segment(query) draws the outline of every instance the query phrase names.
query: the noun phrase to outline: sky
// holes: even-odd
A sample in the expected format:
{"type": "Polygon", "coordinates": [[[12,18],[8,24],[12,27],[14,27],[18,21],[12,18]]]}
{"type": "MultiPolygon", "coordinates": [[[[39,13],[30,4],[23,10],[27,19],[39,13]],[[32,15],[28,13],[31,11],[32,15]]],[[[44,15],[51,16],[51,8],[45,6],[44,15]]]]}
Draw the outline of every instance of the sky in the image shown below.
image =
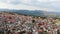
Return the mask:
{"type": "Polygon", "coordinates": [[[0,0],[0,9],[11,9],[24,10],[37,10],[50,11],[60,11],[60,0],[0,0]]]}

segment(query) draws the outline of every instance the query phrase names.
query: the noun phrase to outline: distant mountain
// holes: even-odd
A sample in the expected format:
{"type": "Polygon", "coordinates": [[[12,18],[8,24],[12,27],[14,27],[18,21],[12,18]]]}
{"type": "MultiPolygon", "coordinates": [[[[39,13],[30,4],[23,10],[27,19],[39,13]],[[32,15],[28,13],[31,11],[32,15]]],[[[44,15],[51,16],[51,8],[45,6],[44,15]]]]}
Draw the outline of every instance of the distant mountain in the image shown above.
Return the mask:
{"type": "Polygon", "coordinates": [[[60,15],[60,12],[45,12],[46,15],[60,15]]]}
{"type": "Polygon", "coordinates": [[[39,10],[29,11],[31,10],[19,10],[14,13],[23,14],[28,15],[39,16],[44,16],[44,12],[39,10]]]}
{"type": "Polygon", "coordinates": [[[38,10],[16,10],[12,9],[14,10],[8,9],[0,9],[0,12],[10,12],[20,14],[28,15],[39,16],[60,16],[60,12],[50,12],[38,10]]]}
{"type": "Polygon", "coordinates": [[[39,10],[16,10],[4,9],[0,9],[0,12],[11,12],[19,14],[29,15],[38,16],[44,16],[44,12],[39,10]]]}

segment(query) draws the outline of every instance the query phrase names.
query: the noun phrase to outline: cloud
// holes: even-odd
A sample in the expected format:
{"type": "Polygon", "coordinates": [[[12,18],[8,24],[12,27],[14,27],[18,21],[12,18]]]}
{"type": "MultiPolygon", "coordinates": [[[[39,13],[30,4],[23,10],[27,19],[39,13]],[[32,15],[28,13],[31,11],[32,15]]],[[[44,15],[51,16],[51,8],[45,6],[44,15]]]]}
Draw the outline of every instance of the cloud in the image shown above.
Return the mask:
{"type": "Polygon", "coordinates": [[[0,8],[8,8],[13,9],[11,8],[16,9],[29,9],[34,10],[35,9],[48,11],[60,11],[60,7],[59,3],[60,5],[60,0],[0,0],[0,8]]]}
{"type": "Polygon", "coordinates": [[[0,0],[0,2],[11,4],[19,4],[21,2],[18,0],[0,0]]]}
{"type": "Polygon", "coordinates": [[[47,11],[45,10],[49,11],[48,10],[52,11],[52,10],[40,7],[27,5],[21,4],[16,5],[8,4],[1,2],[0,3],[0,8],[8,9],[12,9],[23,10],[42,10],[47,11]]]}
{"type": "Polygon", "coordinates": [[[37,9],[38,10],[40,8],[36,7],[27,5],[21,4],[16,5],[8,4],[1,2],[0,3],[0,8],[9,9],[17,9],[17,10],[21,9],[25,10],[23,9],[29,10],[33,10],[37,9]]]}
{"type": "Polygon", "coordinates": [[[60,1],[60,0],[36,0],[39,2],[44,2],[42,3],[49,2],[53,2],[60,1]]]}

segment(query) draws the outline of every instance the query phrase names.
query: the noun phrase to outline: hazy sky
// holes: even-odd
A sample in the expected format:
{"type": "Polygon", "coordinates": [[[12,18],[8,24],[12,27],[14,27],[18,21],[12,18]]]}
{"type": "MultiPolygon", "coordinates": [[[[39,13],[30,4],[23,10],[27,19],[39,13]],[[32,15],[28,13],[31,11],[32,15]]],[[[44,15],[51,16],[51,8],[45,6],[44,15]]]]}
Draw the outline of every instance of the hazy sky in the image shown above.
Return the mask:
{"type": "Polygon", "coordinates": [[[19,9],[17,10],[21,9],[34,10],[38,10],[51,11],[60,11],[60,0],[0,0],[0,8],[6,9],[4,8],[9,9],[19,9]]]}

